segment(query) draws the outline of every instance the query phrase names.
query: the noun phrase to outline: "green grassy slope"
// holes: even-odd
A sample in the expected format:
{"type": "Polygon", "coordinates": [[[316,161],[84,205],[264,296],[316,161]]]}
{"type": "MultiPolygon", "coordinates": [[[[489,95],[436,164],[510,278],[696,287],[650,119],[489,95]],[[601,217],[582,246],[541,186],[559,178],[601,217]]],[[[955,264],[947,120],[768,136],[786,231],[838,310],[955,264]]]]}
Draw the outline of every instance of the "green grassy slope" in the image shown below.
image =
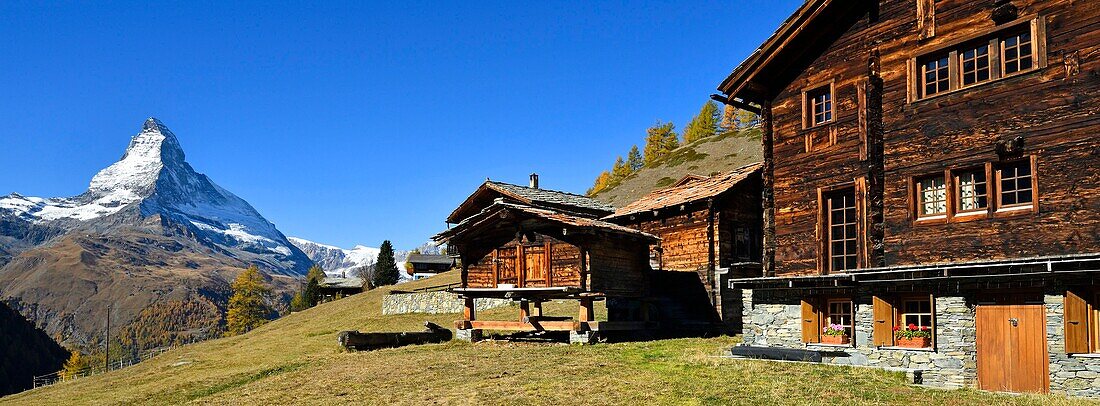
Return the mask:
{"type": "MultiPolygon", "coordinates": [[[[242,336],[220,339],[179,348],[133,367],[2,398],[0,404],[250,404],[344,404],[352,402],[410,404],[730,404],[946,404],[969,405],[1012,404],[1075,404],[1081,401],[1052,397],[996,395],[969,390],[943,391],[904,385],[900,375],[869,369],[725,359],[717,357],[723,349],[736,343],[735,338],[687,339],[585,346],[496,342],[437,344],[352,353],[338,351],[336,332],[347,329],[367,331],[419,330],[425,319],[449,326],[458,315],[379,315],[383,289],[353,296],[285,317],[242,336]]],[[[454,282],[458,275],[451,273],[401,286],[405,289],[454,282]]],[[[505,319],[517,316],[515,307],[483,312],[482,317],[505,319]]],[[[573,314],[577,305],[557,304],[546,309],[555,314],[573,314]]]]}
{"type": "Polygon", "coordinates": [[[744,165],[762,160],[762,153],[759,129],[750,129],[737,133],[732,133],[700,140],[683,146],[673,152],[670,157],[655,167],[645,167],[620,183],[602,191],[593,197],[617,207],[621,207],[656,189],[668,186],[688,174],[708,176],[718,172],[728,171],[744,165]]]}

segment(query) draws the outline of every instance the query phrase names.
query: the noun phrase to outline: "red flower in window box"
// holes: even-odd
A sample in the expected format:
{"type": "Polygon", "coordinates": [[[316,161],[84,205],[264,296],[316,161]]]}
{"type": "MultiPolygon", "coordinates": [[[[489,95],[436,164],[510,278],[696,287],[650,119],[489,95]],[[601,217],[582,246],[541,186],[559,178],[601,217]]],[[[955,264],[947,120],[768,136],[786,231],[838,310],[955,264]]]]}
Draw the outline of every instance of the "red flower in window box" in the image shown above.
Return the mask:
{"type": "Polygon", "coordinates": [[[915,348],[927,348],[931,346],[932,333],[930,328],[926,326],[917,326],[911,323],[904,329],[895,328],[895,344],[900,347],[915,348]]]}

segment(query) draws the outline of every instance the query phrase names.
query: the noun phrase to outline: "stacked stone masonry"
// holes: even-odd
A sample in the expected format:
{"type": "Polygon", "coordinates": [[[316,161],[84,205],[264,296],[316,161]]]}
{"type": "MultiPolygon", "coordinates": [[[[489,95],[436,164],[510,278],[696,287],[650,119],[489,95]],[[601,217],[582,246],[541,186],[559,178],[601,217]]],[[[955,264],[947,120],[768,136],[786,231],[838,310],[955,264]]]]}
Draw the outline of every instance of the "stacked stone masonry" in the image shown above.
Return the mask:
{"type": "MultiPolygon", "coordinates": [[[[382,301],[382,315],[390,315],[416,313],[438,314],[461,313],[464,305],[463,300],[453,293],[441,291],[430,292],[395,294],[385,296],[382,301]]],[[[476,310],[483,310],[513,305],[513,301],[507,299],[479,298],[475,300],[476,310]]]]}
{"type": "MultiPolygon", "coordinates": [[[[754,301],[753,291],[744,289],[741,293],[743,299],[744,341],[746,345],[789,348],[803,348],[822,352],[824,363],[843,365],[855,365],[920,371],[923,385],[950,388],[977,387],[976,330],[974,301],[962,296],[943,296],[935,298],[935,344],[933,349],[918,350],[889,347],[878,348],[872,344],[873,308],[869,297],[856,298],[854,346],[835,346],[801,343],[801,309],[799,304],[790,300],[776,300],[754,301]]],[[[1047,294],[1045,299],[1048,351],[1050,355],[1050,389],[1052,393],[1095,398],[1100,398],[1100,358],[1066,354],[1064,343],[1063,296],[1047,294]]]]}

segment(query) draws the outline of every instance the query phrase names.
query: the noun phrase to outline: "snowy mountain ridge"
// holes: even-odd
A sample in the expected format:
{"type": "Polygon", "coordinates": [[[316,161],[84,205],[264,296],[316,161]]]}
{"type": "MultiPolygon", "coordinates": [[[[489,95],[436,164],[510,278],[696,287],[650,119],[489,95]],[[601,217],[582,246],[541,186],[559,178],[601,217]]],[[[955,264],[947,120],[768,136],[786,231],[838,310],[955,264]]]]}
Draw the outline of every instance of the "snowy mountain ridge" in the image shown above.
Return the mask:
{"type": "Polygon", "coordinates": [[[345,249],[300,238],[288,237],[289,241],[300,249],[316,264],[322,267],[326,274],[333,277],[358,275],[358,269],[375,263],[380,250],[377,248],[358,245],[351,249],[345,249]]]}
{"type": "Polygon", "coordinates": [[[203,243],[247,262],[265,264],[270,272],[300,277],[310,265],[309,259],[247,202],[212,182],[208,177],[195,171],[185,160],[185,155],[175,135],[156,118],[148,118],[139,133],[133,137],[121,159],[95,174],[86,193],[70,198],[47,198],[27,197],[14,193],[0,199],[0,216],[10,215],[35,224],[46,224],[66,229],[85,227],[111,227],[122,222],[133,226],[135,215],[139,220],[159,215],[170,226],[184,229],[203,243]]]}

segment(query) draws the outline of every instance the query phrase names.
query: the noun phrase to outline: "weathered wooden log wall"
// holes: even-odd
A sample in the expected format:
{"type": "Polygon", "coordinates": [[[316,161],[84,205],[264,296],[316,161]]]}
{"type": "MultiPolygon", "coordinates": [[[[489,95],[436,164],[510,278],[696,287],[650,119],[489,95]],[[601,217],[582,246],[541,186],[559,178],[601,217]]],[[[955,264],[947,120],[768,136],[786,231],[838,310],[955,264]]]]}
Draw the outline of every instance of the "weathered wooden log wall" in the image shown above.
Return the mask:
{"type": "Polygon", "coordinates": [[[630,241],[626,241],[616,237],[605,237],[597,240],[588,247],[588,253],[591,284],[590,289],[596,292],[601,292],[612,297],[643,297],[647,295],[649,290],[649,278],[651,270],[646,257],[646,245],[630,241]]]}
{"type": "MultiPolygon", "coordinates": [[[[524,241],[524,257],[522,266],[529,269],[526,275],[529,286],[544,287],[550,285],[560,287],[580,287],[580,251],[577,247],[545,235],[537,234],[533,241],[524,241]],[[546,261],[546,244],[550,244],[550,279],[546,280],[534,268],[536,264],[546,261]],[[533,278],[536,274],[541,277],[533,278]]],[[[467,276],[468,287],[477,288],[496,287],[497,284],[519,284],[520,270],[515,259],[520,251],[516,248],[520,243],[514,240],[502,246],[468,267],[467,276]]]]}
{"type": "MultiPolygon", "coordinates": [[[[861,266],[912,264],[1100,251],[1100,97],[1100,1],[1014,0],[1020,19],[1041,18],[1045,26],[1047,67],[925,100],[912,101],[910,59],[995,29],[991,1],[947,0],[935,2],[934,35],[921,41],[914,0],[881,0],[877,12],[864,16],[827,48],[772,99],[774,172],[776,269],[778,276],[824,273],[820,224],[819,191],[865,183],[869,174],[868,131],[860,126],[870,109],[882,108],[883,224],[867,224],[862,231],[883,229],[881,255],[864,245],[861,266]],[[1038,211],[1006,216],[992,212],[982,216],[929,223],[914,221],[911,179],[955,168],[999,162],[995,144],[1018,137],[1023,139],[1022,155],[1034,157],[1037,169],[1038,211]],[[803,91],[826,83],[834,87],[835,122],[806,129],[803,122],[803,91]],[[877,52],[882,78],[881,106],[865,105],[878,101],[867,97],[868,62],[877,52]]],[[[864,237],[861,244],[872,244],[876,239],[864,237]]]]}

